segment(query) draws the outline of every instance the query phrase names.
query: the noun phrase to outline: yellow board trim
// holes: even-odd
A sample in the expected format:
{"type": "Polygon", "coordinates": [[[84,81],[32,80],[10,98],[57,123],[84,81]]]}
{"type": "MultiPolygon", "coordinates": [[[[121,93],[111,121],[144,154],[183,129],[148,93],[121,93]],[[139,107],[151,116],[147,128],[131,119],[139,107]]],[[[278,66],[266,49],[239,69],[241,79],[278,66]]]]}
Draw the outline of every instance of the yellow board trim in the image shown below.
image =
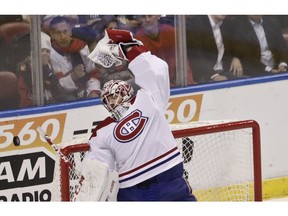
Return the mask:
{"type": "MultiPolygon", "coordinates": [[[[247,183],[242,183],[234,185],[217,187],[216,188],[212,188],[200,190],[194,190],[193,192],[199,201],[254,201],[254,187],[253,182],[245,182],[247,183]]],[[[288,196],[288,177],[282,177],[280,178],[266,179],[262,181],[262,200],[268,200],[273,198],[277,198],[281,197],[288,196]]]]}
{"type": "Polygon", "coordinates": [[[275,198],[279,197],[288,196],[288,177],[282,177],[280,178],[276,178],[263,180],[262,183],[262,196],[263,200],[268,199],[275,198]]]}

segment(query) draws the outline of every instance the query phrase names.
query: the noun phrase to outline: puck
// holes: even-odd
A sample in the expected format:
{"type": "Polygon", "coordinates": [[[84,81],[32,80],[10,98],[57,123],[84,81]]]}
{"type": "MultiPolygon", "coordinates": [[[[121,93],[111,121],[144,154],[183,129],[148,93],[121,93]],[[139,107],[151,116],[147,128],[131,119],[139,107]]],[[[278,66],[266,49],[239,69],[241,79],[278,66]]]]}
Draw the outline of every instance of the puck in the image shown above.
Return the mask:
{"type": "Polygon", "coordinates": [[[19,146],[20,144],[20,140],[18,136],[14,136],[13,138],[13,142],[15,146],[19,146]]]}

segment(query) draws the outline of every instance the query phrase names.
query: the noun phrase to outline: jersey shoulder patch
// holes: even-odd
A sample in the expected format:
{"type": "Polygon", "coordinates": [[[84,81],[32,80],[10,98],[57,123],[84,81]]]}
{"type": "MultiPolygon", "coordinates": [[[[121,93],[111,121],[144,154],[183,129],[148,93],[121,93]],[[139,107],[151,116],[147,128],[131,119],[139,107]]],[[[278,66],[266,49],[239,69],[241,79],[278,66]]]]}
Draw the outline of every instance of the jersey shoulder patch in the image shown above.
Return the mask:
{"type": "Polygon", "coordinates": [[[102,128],[114,122],[116,122],[116,120],[112,119],[114,118],[108,117],[105,119],[92,130],[92,136],[91,134],[90,139],[93,137],[97,136],[97,131],[102,128]]]}

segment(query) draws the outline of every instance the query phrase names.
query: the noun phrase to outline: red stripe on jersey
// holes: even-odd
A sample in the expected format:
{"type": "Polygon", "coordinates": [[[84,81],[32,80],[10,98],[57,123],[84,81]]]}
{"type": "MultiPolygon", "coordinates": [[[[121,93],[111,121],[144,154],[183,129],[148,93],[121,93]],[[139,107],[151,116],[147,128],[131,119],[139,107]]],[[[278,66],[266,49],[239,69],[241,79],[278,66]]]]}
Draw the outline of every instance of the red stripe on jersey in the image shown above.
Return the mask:
{"type": "Polygon", "coordinates": [[[131,170],[124,173],[119,174],[119,177],[122,177],[138,170],[158,160],[172,153],[172,152],[177,150],[177,147],[174,148],[163,154],[157,157],[152,160],[149,161],[143,164],[142,165],[135,168],[131,170]]]}

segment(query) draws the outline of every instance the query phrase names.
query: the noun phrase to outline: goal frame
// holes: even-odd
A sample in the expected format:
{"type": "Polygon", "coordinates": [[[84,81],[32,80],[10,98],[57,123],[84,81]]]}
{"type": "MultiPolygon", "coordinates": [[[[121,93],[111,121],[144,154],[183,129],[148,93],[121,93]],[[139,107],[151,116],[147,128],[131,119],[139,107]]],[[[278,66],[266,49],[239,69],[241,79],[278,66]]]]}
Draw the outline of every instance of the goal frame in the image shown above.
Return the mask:
{"type": "MultiPolygon", "coordinates": [[[[200,126],[178,130],[173,130],[172,132],[175,139],[184,137],[215,133],[224,131],[228,131],[247,128],[252,128],[253,155],[254,187],[254,201],[262,201],[262,183],[261,160],[261,148],[260,127],[258,123],[254,120],[244,120],[242,121],[235,121],[217,124],[211,124],[203,126],[200,126]]],[[[61,197],[62,201],[70,201],[70,197],[69,190],[70,186],[69,179],[69,168],[67,164],[61,159],[60,163],[61,169],[60,177],[61,185],[61,197]]],[[[65,156],[78,152],[82,152],[89,151],[90,147],[86,142],[67,146],[61,150],[65,156]]]]}
{"type": "Polygon", "coordinates": [[[191,128],[172,131],[174,138],[179,138],[187,136],[194,136],[199,135],[206,134],[206,131],[209,131],[209,133],[215,133],[220,132],[224,130],[226,131],[233,130],[248,128],[252,128],[253,151],[253,156],[254,184],[254,201],[262,201],[262,182],[261,159],[261,147],[260,128],[259,123],[254,120],[244,120],[242,121],[237,121],[212,125],[211,125],[196,127],[191,130],[191,128]]]}

